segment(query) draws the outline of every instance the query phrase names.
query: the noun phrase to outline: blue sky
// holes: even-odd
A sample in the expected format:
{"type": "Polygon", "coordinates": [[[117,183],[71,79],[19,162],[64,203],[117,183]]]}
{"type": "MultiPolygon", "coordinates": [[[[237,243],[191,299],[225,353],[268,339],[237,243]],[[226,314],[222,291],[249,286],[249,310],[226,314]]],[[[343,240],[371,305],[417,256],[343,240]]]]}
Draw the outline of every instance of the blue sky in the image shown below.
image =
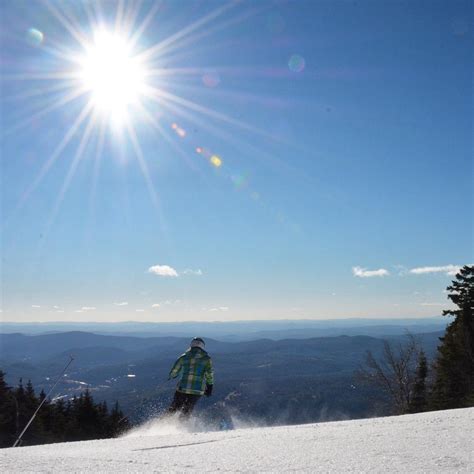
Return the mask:
{"type": "Polygon", "coordinates": [[[175,2],[124,2],[123,16],[115,2],[17,2],[3,3],[1,20],[2,110],[1,160],[2,198],[2,319],[9,321],[96,321],[135,320],[153,321],[434,316],[448,306],[445,290],[458,266],[473,262],[472,80],[472,4],[466,1],[398,2],[347,1],[175,2]],[[124,58],[126,67],[110,81],[109,57],[116,53],[119,60],[144,21],[149,21],[124,58]],[[114,47],[94,63],[91,81],[89,65],[101,46],[96,32],[107,35],[114,47]],[[125,79],[140,57],[142,88],[125,79]],[[134,86],[133,98],[118,111],[117,106],[134,86]]]}

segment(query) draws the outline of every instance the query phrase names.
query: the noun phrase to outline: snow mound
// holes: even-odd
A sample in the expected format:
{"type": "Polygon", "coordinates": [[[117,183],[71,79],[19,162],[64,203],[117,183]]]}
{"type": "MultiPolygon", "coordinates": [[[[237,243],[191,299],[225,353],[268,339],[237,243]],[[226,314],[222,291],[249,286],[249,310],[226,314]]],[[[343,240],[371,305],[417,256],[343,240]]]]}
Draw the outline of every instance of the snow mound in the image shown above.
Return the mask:
{"type": "MultiPolygon", "coordinates": [[[[194,432],[196,425],[183,425],[174,419],[150,422],[119,439],[91,441],[6,449],[0,451],[0,472],[164,472],[218,471],[243,472],[282,471],[319,472],[474,472],[474,408],[392,417],[345,421],[282,427],[237,429],[229,431],[194,432]]],[[[204,427],[197,425],[198,431],[204,427]]]]}

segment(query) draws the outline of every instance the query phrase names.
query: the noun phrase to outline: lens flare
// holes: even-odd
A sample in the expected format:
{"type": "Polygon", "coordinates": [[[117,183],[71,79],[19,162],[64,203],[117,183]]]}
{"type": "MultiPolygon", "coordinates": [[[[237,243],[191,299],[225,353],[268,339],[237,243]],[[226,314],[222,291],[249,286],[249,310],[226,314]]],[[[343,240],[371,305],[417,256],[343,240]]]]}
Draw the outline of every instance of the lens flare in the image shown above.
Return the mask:
{"type": "Polygon", "coordinates": [[[44,39],[44,35],[42,32],[35,28],[31,28],[27,30],[27,35],[26,37],[27,41],[31,46],[38,47],[43,43],[44,39]]]}
{"type": "Polygon", "coordinates": [[[221,158],[216,155],[212,155],[210,159],[211,164],[217,168],[221,167],[222,163],[222,162],[221,158]]]}
{"type": "Polygon", "coordinates": [[[304,70],[306,63],[305,64],[305,59],[301,56],[297,54],[293,54],[290,58],[288,62],[288,66],[291,71],[294,72],[301,72],[304,70]]]}
{"type": "Polygon", "coordinates": [[[171,126],[171,127],[179,137],[184,138],[186,135],[186,131],[182,128],[177,125],[179,124],[173,123],[171,126]]]}
{"type": "Polygon", "coordinates": [[[231,176],[231,180],[237,189],[240,189],[244,187],[248,184],[248,177],[244,174],[242,175],[235,175],[231,176]]]}
{"type": "Polygon", "coordinates": [[[219,75],[217,72],[211,71],[212,72],[208,72],[202,76],[202,81],[204,85],[210,88],[214,88],[214,87],[218,86],[221,80],[219,75]]]}

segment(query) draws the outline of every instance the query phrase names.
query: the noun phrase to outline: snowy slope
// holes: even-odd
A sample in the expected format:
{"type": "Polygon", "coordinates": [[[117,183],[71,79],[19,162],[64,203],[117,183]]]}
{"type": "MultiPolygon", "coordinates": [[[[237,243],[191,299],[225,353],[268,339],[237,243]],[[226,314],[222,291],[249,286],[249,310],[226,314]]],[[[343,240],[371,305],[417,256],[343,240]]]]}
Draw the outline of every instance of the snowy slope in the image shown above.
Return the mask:
{"type": "Polygon", "coordinates": [[[173,422],[156,421],[121,439],[91,441],[0,450],[0,471],[5,472],[130,472],[199,471],[203,472],[230,471],[264,471],[281,472],[285,471],[326,472],[474,472],[474,408],[402,416],[283,427],[240,429],[231,431],[190,433],[173,422]]]}

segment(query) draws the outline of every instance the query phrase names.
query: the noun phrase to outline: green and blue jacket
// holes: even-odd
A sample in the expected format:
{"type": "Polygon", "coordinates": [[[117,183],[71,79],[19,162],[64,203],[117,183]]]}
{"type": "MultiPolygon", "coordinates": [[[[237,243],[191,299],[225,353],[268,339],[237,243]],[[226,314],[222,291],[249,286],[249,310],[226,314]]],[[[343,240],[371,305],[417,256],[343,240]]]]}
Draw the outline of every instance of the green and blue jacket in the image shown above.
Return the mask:
{"type": "Polygon", "coordinates": [[[211,359],[207,352],[197,347],[194,347],[189,349],[177,359],[170,372],[169,377],[174,378],[181,374],[181,377],[177,387],[177,391],[188,394],[203,395],[205,391],[206,385],[213,385],[214,381],[213,376],[213,371],[211,359]]]}

